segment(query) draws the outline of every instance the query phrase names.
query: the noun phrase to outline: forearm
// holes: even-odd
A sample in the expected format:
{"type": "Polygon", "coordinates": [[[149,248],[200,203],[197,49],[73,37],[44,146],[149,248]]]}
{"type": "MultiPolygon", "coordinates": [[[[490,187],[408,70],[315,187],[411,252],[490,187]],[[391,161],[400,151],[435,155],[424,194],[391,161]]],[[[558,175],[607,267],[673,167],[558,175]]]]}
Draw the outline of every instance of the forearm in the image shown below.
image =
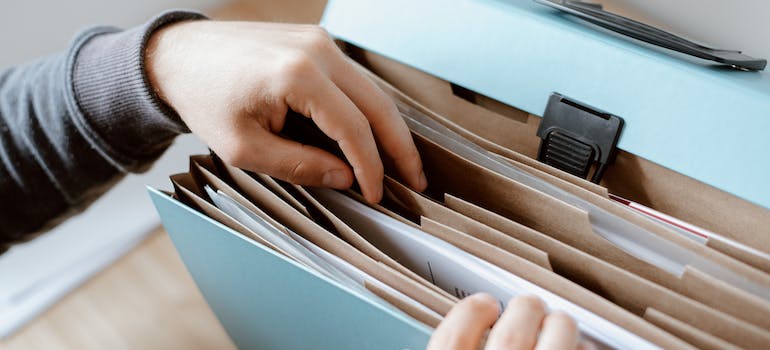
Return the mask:
{"type": "Polygon", "coordinates": [[[165,23],[202,17],[192,13],[176,12],[158,17],[144,26],[121,32],[114,28],[94,28],[79,34],[66,53],[0,73],[0,196],[0,251],[10,243],[25,239],[55,224],[84,208],[127,172],[138,172],[144,170],[163,153],[176,135],[187,130],[176,114],[159,100],[148,83],[144,71],[144,48],[151,33],[165,23]]]}

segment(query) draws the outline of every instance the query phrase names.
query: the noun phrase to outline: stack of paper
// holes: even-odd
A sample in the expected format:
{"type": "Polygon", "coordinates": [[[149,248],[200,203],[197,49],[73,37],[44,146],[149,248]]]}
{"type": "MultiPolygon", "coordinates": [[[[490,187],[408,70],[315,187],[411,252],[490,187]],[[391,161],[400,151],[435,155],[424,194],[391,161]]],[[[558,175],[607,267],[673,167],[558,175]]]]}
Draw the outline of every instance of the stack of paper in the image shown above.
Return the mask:
{"type": "MultiPolygon", "coordinates": [[[[355,190],[343,192],[291,185],[262,174],[253,174],[226,164],[215,155],[191,156],[190,172],[172,176],[175,198],[247,238],[290,259],[359,298],[435,328],[455,303],[472,293],[491,293],[504,306],[513,296],[532,293],[542,298],[550,310],[562,310],[576,319],[582,336],[602,348],[629,349],[661,348],[686,349],[762,348],[770,343],[770,281],[763,252],[650,211],[640,216],[640,205],[619,204],[604,192],[578,181],[567,181],[539,168],[513,152],[491,152],[497,147],[415,102],[377,78],[372,76],[395,100],[414,137],[430,187],[423,193],[415,192],[394,178],[386,176],[382,204],[368,205],[355,190]]],[[[283,133],[308,144],[336,152],[331,141],[305,119],[287,123],[283,133]]]]}

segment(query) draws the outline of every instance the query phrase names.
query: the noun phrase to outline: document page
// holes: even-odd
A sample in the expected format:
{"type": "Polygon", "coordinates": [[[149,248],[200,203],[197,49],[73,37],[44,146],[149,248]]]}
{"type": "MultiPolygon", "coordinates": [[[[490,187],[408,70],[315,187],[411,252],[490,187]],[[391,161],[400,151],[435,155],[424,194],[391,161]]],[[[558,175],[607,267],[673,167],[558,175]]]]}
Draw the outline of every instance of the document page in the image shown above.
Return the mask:
{"type": "Polygon", "coordinates": [[[334,256],[290,230],[288,236],[271,225],[256,214],[221,191],[214,191],[210,186],[206,185],[205,190],[216,206],[221,210],[254,232],[261,238],[278,248],[286,255],[313,270],[341,284],[359,296],[389,309],[402,312],[365,288],[365,281],[373,283],[414,306],[435,317],[440,318],[442,317],[421,304],[379,281],[341,259],[334,256]]]}
{"type": "Polygon", "coordinates": [[[461,298],[476,292],[486,292],[497,298],[503,309],[509,299],[520,294],[534,294],[542,298],[551,310],[561,310],[573,316],[576,320],[583,336],[591,340],[601,347],[623,349],[633,348],[640,349],[654,349],[656,346],[628,331],[542,288],[474,256],[444,241],[390,217],[336,191],[314,188],[310,189],[316,198],[371,242],[403,264],[443,289],[461,298]]]}
{"type": "Polygon", "coordinates": [[[506,162],[502,161],[496,156],[415,109],[403,103],[398,103],[398,107],[404,120],[412,131],[452,151],[460,156],[488,169],[588,212],[593,231],[630,254],[648,262],[676,276],[681,276],[688,265],[698,269],[736,287],[770,301],[770,290],[741,276],[722,266],[698,255],[692,251],[655,234],[573,194],[559,188],[506,162]]]}

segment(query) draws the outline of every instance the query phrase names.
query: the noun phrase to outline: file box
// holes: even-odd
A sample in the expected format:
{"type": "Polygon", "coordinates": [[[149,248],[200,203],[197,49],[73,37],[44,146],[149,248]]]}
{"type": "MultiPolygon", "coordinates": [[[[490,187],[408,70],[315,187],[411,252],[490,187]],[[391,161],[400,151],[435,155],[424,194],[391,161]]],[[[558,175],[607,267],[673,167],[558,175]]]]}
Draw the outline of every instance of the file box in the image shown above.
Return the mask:
{"type": "MultiPolygon", "coordinates": [[[[550,97],[556,93],[591,108],[619,116],[625,120],[615,160],[608,164],[601,183],[607,190],[554,169],[540,168],[560,178],[601,193],[605,191],[630,199],[710,230],[726,234],[761,251],[770,252],[770,164],[765,153],[770,147],[770,76],[765,72],[742,72],[644,45],[589,27],[575,19],[529,1],[455,0],[385,1],[330,0],[321,23],[351,57],[417,101],[472,132],[533,159],[537,157],[541,141],[536,132],[550,97]]],[[[242,348],[279,349],[423,349],[432,330],[420,322],[366,300],[337,283],[255,242],[161,191],[149,189],[164,226],[198,287],[236,345],[242,348]]],[[[730,255],[718,242],[709,242],[709,246],[730,255]]]]}

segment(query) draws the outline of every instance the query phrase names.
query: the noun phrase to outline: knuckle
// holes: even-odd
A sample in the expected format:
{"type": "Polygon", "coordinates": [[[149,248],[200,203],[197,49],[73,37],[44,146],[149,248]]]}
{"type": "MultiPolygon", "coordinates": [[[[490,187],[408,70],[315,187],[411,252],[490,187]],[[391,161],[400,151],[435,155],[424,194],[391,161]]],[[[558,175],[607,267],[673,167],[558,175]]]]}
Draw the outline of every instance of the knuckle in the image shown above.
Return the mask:
{"type": "Polygon", "coordinates": [[[419,153],[415,147],[409,147],[403,151],[403,153],[399,155],[398,160],[409,164],[420,164],[421,162],[421,158],[419,153]]]}
{"type": "Polygon", "coordinates": [[[560,311],[556,311],[547,316],[547,322],[557,324],[566,331],[573,332],[577,332],[577,327],[576,323],[573,318],[565,313],[560,311]]]}
{"type": "Polygon", "coordinates": [[[364,142],[372,138],[370,126],[367,120],[361,116],[357,116],[353,113],[352,117],[348,117],[341,123],[339,128],[334,131],[337,137],[331,136],[338,141],[343,141],[351,143],[355,143],[364,142]]]}
{"type": "Polygon", "coordinates": [[[462,336],[458,333],[462,332],[455,332],[451,333],[444,333],[439,336],[434,336],[431,340],[429,346],[426,350],[434,350],[457,349],[464,349],[463,345],[462,336]]]}
{"type": "Polygon", "coordinates": [[[369,122],[362,116],[358,116],[360,117],[354,118],[350,121],[351,129],[351,133],[352,134],[348,135],[356,140],[373,139],[373,136],[371,132],[371,128],[369,122]]]}
{"type": "MultiPolygon", "coordinates": [[[[401,114],[397,107],[391,98],[384,92],[380,88],[375,86],[378,91],[378,97],[375,102],[377,110],[384,111],[395,119],[402,119],[401,114]]],[[[365,77],[366,79],[370,79],[369,77],[365,77]]]]}
{"type": "Polygon", "coordinates": [[[545,306],[541,299],[535,296],[529,295],[524,295],[526,296],[521,296],[517,298],[517,303],[518,307],[521,307],[531,312],[544,312],[545,306]]]}
{"type": "Polygon", "coordinates": [[[487,312],[496,314],[499,310],[497,302],[492,296],[484,294],[478,294],[467,298],[463,301],[468,305],[468,307],[479,312],[487,312]]]}
{"type": "Polygon", "coordinates": [[[318,53],[323,52],[331,48],[332,41],[327,31],[321,27],[317,26],[312,26],[308,31],[306,35],[306,40],[305,44],[308,49],[314,52],[318,53]]]}
{"type": "Polygon", "coordinates": [[[224,146],[222,151],[219,155],[225,163],[229,164],[236,167],[243,168],[248,168],[251,166],[250,162],[251,154],[248,150],[246,146],[241,142],[233,141],[224,146]]]}
{"type": "Polygon", "coordinates": [[[285,180],[291,183],[298,184],[306,180],[308,174],[309,168],[307,163],[302,159],[285,159],[280,166],[283,177],[285,180]]]}
{"type": "Polygon", "coordinates": [[[289,56],[284,62],[281,68],[281,75],[285,78],[292,84],[302,80],[315,72],[316,70],[315,64],[312,57],[306,52],[302,51],[298,51],[289,56]]]}
{"type": "Polygon", "coordinates": [[[496,334],[496,345],[500,346],[506,349],[526,349],[529,345],[523,337],[516,330],[510,329],[506,329],[496,334]]]}

